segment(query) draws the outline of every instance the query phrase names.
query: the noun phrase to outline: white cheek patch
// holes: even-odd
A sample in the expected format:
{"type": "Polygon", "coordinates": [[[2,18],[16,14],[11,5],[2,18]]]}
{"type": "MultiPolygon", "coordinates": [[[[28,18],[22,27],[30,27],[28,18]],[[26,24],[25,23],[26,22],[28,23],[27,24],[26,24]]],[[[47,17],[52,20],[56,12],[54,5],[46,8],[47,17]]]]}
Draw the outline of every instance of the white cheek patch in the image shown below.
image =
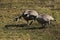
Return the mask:
{"type": "Polygon", "coordinates": [[[25,16],[28,17],[29,17],[29,15],[25,16]]]}

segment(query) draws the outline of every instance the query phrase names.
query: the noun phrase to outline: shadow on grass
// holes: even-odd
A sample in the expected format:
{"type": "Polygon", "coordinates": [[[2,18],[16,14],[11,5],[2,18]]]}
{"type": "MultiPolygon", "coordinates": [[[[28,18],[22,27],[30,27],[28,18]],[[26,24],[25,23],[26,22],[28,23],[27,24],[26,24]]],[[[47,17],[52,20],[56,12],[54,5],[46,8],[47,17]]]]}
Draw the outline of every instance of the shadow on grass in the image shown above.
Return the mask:
{"type": "Polygon", "coordinates": [[[31,30],[40,29],[44,29],[46,27],[32,27],[28,28],[22,28],[26,30],[31,30]]]}
{"type": "Polygon", "coordinates": [[[6,29],[8,27],[24,27],[29,25],[25,24],[11,24],[9,25],[5,25],[6,29]]]}
{"type": "Polygon", "coordinates": [[[16,27],[16,30],[19,26],[19,28],[18,30],[22,30],[20,29],[21,27],[23,31],[24,30],[31,30],[38,29],[42,29],[46,27],[30,27],[29,25],[25,24],[19,24],[13,25],[14,24],[10,25],[5,25],[5,28],[9,29],[7,28],[11,27],[9,28],[16,27]]]}

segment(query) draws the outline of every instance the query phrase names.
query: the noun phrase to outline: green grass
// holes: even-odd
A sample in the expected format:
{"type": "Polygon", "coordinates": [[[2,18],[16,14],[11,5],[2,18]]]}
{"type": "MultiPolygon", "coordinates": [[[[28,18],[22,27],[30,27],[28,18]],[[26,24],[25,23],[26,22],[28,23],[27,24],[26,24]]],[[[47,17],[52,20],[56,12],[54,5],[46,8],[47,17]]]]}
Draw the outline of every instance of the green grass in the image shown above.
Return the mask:
{"type": "Polygon", "coordinates": [[[20,14],[19,12],[23,13],[19,10],[17,9],[3,10],[5,9],[1,10],[0,11],[0,17],[1,15],[0,20],[0,39],[3,40],[9,40],[7,39],[14,40],[58,40],[60,37],[59,38],[60,34],[60,26],[59,28],[60,24],[59,26],[60,22],[60,20],[59,22],[60,18],[59,18],[60,14],[59,11],[52,11],[48,9],[44,8],[46,9],[42,8],[41,9],[40,11],[36,9],[36,11],[43,13],[46,13],[53,16],[57,21],[53,24],[55,24],[55,26],[51,26],[45,29],[25,29],[28,28],[33,28],[37,27],[37,28],[41,26],[36,22],[33,23],[30,27],[28,26],[29,27],[24,27],[12,26],[7,29],[6,30],[5,25],[12,25],[16,24],[17,25],[21,23],[25,23],[27,22],[23,19],[20,19],[22,20],[17,22],[13,20],[15,19],[14,18],[20,14]],[[55,12],[54,13],[54,14],[51,13],[55,12]],[[13,10],[13,11],[12,12],[12,10],[13,10]],[[17,10],[18,10],[18,11],[17,12],[17,10]],[[8,13],[8,11],[9,11],[9,12],[8,13]]]}
{"type": "MultiPolygon", "coordinates": [[[[42,8],[42,7],[40,7],[41,5],[39,4],[39,0],[38,1],[35,0],[35,1],[34,0],[33,1],[32,0],[28,1],[29,0],[23,1],[23,3],[20,3],[18,2],[18,3],[13,3],[14,1],[13,1],[11,6],[12,6],[12,8],[11,9],[9,4],[4,4],[4,5],[1,5],[1,7],[0,7],[0,40],[60,40],[60,11],[59,10],[51,10],[49,8],[46,8],[44,7],[42,8]],[[33,9],[33,10],[36,10],[40,14],[40,13],[45,13],[46,14],[52,15],[56,19],[56,22],[53,23],[55,26],[52,25],[49,25],[48,28],[45,28],[45,29],[39,29],[39,27],[41,27],[41,25],[38,22],[35,21],[31,26],[21,27],[20,26],[10,26],[10,27],[8,26],[8,29],[5,27],[6,25],[15,25],[15,24],[18,25],[22,23],[26,23],[26,21],[23,18],[20,21],[17,22],[16,21],[14,21],[15,17],[16,17],[22,14],[23,11],[27,9],[33,9]],[[15,6],[17,7],[16,9],[13,9],[13,7],[15,7],[15,6]],[[30,3],[32,2],[33,4],[30,3]],[[35,4],[36,2],[37,4],[35,4]],[[34,28],[36,28],[34,29],[34,28]],[[27,3],[28,3],[28,4],[27,3]],[[27,4],[27,5],[26,4],[27,4]]],[[[7,1],[3,1],[7,3],[7,1]]],[[[18,1],[16,0],[16,2],[18,1]]],[[[43,2],[43,1],[42,2],[43,2]]],[[[47,2],[48,3],[48,2],[47,2]]],[[[43,5],[44,6],[44,5],[43,5]]]]}

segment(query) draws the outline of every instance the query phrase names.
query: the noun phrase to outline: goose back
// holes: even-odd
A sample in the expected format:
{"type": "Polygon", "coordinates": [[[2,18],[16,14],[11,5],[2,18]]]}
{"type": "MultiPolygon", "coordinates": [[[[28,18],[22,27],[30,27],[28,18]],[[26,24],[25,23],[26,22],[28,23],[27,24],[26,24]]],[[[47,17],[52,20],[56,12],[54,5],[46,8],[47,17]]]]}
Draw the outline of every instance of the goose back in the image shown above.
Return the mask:
{"type": "Polygon", "coordinates": [[[34,16],[38,17],[38,13],[34,10],[26,10],[25,12],[24,10],[24,15],[28,15],[25,17],[34,16]]]}

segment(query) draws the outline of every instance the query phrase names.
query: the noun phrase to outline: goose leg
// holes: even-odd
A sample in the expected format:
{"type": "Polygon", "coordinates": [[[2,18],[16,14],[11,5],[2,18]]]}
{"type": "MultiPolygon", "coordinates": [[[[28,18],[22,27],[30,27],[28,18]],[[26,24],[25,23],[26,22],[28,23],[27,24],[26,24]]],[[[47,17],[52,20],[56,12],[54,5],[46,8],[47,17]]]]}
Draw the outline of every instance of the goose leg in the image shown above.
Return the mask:
{"type": "Polygon", "coordinates": [[[33,22],[34,21],[36,20],[36,17],[33,18],[35,19],[31,21],[29,25],[31,25],[33,22]]]}
{"type": "Polygon", "coordinates": [[[28,24],[30,25],[34,22],[32,21],[28,24]]]}

